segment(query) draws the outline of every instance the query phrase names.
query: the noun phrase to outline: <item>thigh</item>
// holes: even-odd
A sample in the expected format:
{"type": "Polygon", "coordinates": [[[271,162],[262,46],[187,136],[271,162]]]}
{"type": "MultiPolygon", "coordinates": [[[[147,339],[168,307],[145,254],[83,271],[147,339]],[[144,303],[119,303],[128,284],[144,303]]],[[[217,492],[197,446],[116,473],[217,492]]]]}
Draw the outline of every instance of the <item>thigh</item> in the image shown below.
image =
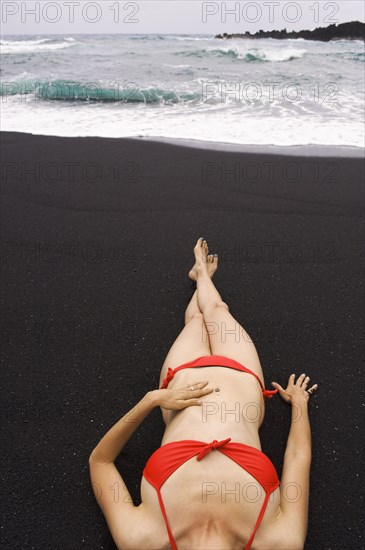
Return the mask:
{"type": "Polygon", "coordinates": [[[212,354],[226,356],[237,361],[257,374],[264,381],[263,374],[258,354],[255,345],[247,332],[232,315],[227,304],[223,302],[221,302],[204,311],[204,317],[212,354]]]}
{"type": "Polygon", "coordinates": [[[171,347],[167,355],[161,370],[160,379],[160,386],[165,376],[169,367],[173,369],[180,365],[191,361],[199,357],[211,354],[209,339],[206,329],[203,316],[201,313],[197,313],[184,327],[171,347]]]}

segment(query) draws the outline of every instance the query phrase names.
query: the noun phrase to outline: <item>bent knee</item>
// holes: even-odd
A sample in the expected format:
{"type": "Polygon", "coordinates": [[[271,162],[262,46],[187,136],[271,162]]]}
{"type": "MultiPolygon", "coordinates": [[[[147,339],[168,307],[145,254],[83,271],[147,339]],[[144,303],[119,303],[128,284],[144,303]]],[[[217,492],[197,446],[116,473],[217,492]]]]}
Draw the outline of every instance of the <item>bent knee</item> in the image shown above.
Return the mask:
{"type": "Polygon", "coordinates": [[[205,310],[206,313],[207,309],[209,311],[213,310],[217,308],[224,308],[229,311],[229,307],[228,304],[223,301],[218,301],[209,305],[205,310]]]}
{"type": "Polygon", "coordinates": [[[185,320],[186,324],[196,319],[200,319],[202,322],[203,318],[203,315],[200,311],[188,316],[186,316],[185,320]]]}

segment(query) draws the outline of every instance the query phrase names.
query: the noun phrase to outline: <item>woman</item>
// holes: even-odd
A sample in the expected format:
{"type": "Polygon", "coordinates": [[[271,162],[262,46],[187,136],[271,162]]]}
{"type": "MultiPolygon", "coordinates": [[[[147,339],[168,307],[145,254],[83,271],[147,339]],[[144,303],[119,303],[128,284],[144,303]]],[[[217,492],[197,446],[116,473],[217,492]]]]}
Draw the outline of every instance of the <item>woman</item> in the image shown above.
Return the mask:
{"type": "Polygon", "coordinates": [[[295,374],[291,375],[286,389],[273,381],[274,390],[265,390],[263,373],[255,346],[244,330],[231,315],[212,281],[212,277],[217,268],[217,256],[209,255],[206,241],[201,237],[194,248],[195,264],[189,275],[196,283],[196,290],[185,312],[185,326],[168,353],[161,371],[160,389],[149,391],[138,404],[111,428],[92,452],[89,461],[91,478],[95,495],[107,521],[114,540],[119,549],[244,549],[248,550],[301,549],[304,545],[307,529],[311,440],[307,404],[310,395],[318,385],[308,388],[309,377],[301,374],[295,382],[295,374]],[[135,506],[114,462],[129,438],[147,415],[156,406],[160,406],[166,426],[161,446],[150,458],[144,469],[141,485],[141,505],[135,506]],[[292,421],[285,454],[281,483],[270,460],[262,453],[258,431],[264,417],[264,402],[276,392],[292,407],[292,421]]]}

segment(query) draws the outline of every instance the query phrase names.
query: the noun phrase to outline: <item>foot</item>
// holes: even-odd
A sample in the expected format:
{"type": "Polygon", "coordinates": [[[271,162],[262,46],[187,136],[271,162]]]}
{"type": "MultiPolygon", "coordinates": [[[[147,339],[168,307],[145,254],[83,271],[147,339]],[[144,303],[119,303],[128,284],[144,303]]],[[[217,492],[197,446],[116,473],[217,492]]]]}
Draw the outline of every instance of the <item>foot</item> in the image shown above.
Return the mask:
{"type": "Polygon", "coordinates": [[[208,247],[207,243],[204,239],[200,238],[197,243],[194,249],[195,263],[193,267],[189,273],[189,278],[194,281],[196,281],[198,276],[198,272],[204,269],[206,269],[209,276],[212,278],[218,266],[218,255],[208,254],[208,247]]]}

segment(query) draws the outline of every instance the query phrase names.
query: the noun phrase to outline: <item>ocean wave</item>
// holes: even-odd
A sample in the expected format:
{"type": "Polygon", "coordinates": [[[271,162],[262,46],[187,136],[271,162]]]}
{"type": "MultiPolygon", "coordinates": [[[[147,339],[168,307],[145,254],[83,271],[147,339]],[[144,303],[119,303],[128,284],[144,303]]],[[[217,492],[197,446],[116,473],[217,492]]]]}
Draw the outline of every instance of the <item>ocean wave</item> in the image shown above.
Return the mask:
{"type": "Polygon", "coordinates": [[[45,39],[47,38],[32,40],[1,40],[0,45],[0,50],[2,54],[13,54],[33,52],[54,50],[58,50],[73,47],[76,43],[72,37],[66,37],[68,38],[56,39],[45,39]]]}
{"type": "Polygon", "coordinates": [[[142,35],[134,35],[128,36],[128,40],[137,41],[163,41],[167,39],[164,35],[152,34],[144,34],[146,35],[140,34],[142,35]]]}
{"type": "Polygon", "coordinates": [[[172,36],[168,38],[170,38],[177,41],[204,41],[211,40],[213,37],[213,35],[209,35],[204,37],[200,37],[185,35],[170,35],[172,36]]]}
{"type": "Polygon", "coordinates": [[[18,46],[19,45],[38,45],[46,42],[50,40],[46,38],[41,38],[43,39],[27,40],[9,40],[1,39],[0,44],[1,45],[9,46],[10,45],[18,46]]]}
{"type": "Polygon", "coordinates": [[[354,42],[330,43],[299,40],[224,40],[204,38],[204,34],[192,36],[107,34],[103,35],[76,34],[70,27],[60,35],[8,35],[0,38],[3,49],[12,48],[12,55],[3,55],[0,90],[2,107],[2,129],[35,133],[58,133],[66,135],[86,135],[125,136],[154,134],[222,140],[222,128],[226,142],[294,144],[300,142],[335,142],[355,145],[363,143],[363,124],[364,54],[363,44],[354,42]]]}
{"type": "Polygon", "coordinates": [[[326,53],[322,53],[321,56],[323,58],[330,58],[328,59],[335,61],[333,62],[339,61],[343,59],[350,61],[360,62],[364,62],[365,60],[365,53],[363,52],[349,51],[333,51],[335,52],[326,53]]]}
{"type": "Polygon", "coordinates": [[[204,37],[200,36],[185,35],[163,34],[142,34],[140,35],[132,35],[128,36],[128,39],[134,41],[165,41],[203,41],[208,40],[213,38],[213,35],[208,35],[204,37]]]}
{"type": "Polygon", "coordinates": [[[16,80],[9,82],[0,84],[0,96],[33,95],[36,100],[74,102],[87,101],[131,103],[145,103],[149,104],[164,103],[182,103],[195,102],[201,100],[201,93],[190,91],[182,91],[168,90],[156,87],[140,89],[137,85],[129,84],[123,88],[114,88],[104,87],[99,83],[82,83],[74,81],[58,80],[50,82],[40,82],[41,79],[34,78],[22,81],[16,80]]]}
{"type": "Polygon", "coordinates": [[[216,48],[180,51],[174,54],[185,57],[196,57],[200,58],[209,57],[225,57],[242,60],[248,62],[283,62],[303,58],[308,51],[304,49],[287,48],[285,49],[257,49],[243,50],[236,46],[224,48],[216,48]]]}
{"type": "Polygon", "coordinates": [[[293,49],[288,48],[284,49],[276,49],[260,50],[257,57],[262,58],[263,61],[276,62],[290,61],[303,58],[306,54],[308,50],[302,49],[293,49]]]}
{"type": "Polygon", "coordinates": [[[353,60],[363,62],[365,62],[365,53],[357,53],[359,54],[354,54],[353,56],[353,60]]]}
{"type": "Polygon", "coordinates": [[[199,58],[212,57],[229,57],[236,58],[237,54],[234,49],[201,49],[197,50],[186,50],[174,53],[174,55],[186,57],[195,57],[199,58]]]}
{"type": "Polygon", "coordinates": [[[341,57],[345,59],[350,61],[361,62],[365,62],[365,53],[363,52],[355,53],[357,52],[344,52],[336,55],[339,57],[341,57]]]}

